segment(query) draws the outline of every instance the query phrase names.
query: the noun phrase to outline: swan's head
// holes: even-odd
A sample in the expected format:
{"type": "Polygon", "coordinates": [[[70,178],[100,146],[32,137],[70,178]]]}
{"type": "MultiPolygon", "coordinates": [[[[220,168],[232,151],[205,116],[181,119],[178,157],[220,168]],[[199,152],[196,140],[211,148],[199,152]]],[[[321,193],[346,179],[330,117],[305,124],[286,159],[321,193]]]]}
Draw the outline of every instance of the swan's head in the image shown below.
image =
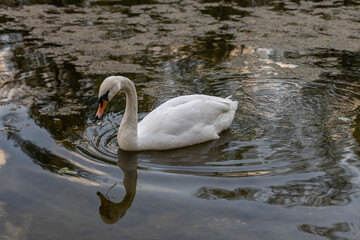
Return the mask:
{"type": "Polygon", "coordinates": [[[99,106],[97,112],[95,116],[95,119],[100,119],[102,116],[104,112],[109,101],[120,91],[121,87],[121,80],[126,77],[116,76],[113,76],[106,78],[102,83],[100,87],[98,99],[99,106]]]}
{"type": "Polygon", "coordinates": [[[125,207],[123,203],[115,203],[107,199],[104,195],[99,192],[97,192],[97,194],[101,202],[101,206],[99,207],[99,211],[101,218],[105,224],[113,224],[119,221],[125,214],[128,208],[125,207]]]}

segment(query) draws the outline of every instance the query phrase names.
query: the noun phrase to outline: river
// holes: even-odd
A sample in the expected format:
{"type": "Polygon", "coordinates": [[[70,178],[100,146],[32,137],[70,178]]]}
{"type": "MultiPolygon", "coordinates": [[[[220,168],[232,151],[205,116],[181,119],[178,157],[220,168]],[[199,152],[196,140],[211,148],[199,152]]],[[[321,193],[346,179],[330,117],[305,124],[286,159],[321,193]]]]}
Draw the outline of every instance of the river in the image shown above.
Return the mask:
{"type": "Polygon", "coordinates": [[[313,1],[207,0],[0,0],[0,239],[252,239],[360,239],[360,233],[360,60],[360,3],[356,1],[317,0],[313,1]],[[220,139],[178,150],[129,153],[118,150],[116,131],[124,114],[125,96],[119,95],[111,101],[109,111],[101,121],[94,121],[99,87],[103,79],[112,75],[123,75],[133,80],[137,89],[140,119],[166,100],[186,94],[205,94],[223,97],[231,96],[240,103],[233,122],[220,139]]]}

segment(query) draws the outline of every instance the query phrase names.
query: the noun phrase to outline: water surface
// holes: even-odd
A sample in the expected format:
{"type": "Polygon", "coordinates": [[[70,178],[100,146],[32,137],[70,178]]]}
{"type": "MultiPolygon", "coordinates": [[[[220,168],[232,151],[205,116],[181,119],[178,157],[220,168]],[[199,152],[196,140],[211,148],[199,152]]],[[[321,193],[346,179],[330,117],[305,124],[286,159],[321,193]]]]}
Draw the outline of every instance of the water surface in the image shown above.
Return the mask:
{"type": "Polygon", "coordinates": [[[37,1],[9,1],[0,1],[0,190],[0,239],[7,239],[240,239],[330,239],[360,239],[359,220],[360,154],[360,57],[359,4],[355,1],[127,1],[37,1]],[[134,80],[139,97],[139,119],[164,102],[176,96],[199,93],[225,97],[231,95],[240,103],[232,126],[217,140],[177,150],[133,153],[118,151],[115,131],[121,122],[125,105],[124,95],[118,95],[110,104],[112,110],[100,121],[94,122],[98,88],[105,77],[118,74],[134,80]]]}

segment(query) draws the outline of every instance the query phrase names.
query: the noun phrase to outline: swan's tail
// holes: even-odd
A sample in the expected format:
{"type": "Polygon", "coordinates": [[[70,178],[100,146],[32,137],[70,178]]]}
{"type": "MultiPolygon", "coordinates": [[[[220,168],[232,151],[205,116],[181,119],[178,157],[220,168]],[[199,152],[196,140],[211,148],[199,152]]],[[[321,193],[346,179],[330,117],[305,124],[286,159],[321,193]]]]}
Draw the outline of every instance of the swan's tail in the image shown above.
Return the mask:
{"type": "Polygon", "coordinates": [[[231,110],[236,111],[238,104],[238,102],[237,101],[233,101],[232,99],[233,95],[231,95],[225,98],[226,99],[231,101],[230,105],[231,103],[231,110]]]}

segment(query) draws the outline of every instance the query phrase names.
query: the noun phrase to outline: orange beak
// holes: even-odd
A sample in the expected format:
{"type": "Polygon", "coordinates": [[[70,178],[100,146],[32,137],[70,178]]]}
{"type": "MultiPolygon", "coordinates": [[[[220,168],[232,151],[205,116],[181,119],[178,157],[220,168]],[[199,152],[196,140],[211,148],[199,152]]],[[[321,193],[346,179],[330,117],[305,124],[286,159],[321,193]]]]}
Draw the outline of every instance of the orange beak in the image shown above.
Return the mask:
{"type": "Polygon", "coordinates": [[[97,112],[95,116],[96,121],[97,120],[101,118],[106,108],[108,101],[107,101],[103,99],[101,104],[100,102],[99,105],[97,112]]]}

